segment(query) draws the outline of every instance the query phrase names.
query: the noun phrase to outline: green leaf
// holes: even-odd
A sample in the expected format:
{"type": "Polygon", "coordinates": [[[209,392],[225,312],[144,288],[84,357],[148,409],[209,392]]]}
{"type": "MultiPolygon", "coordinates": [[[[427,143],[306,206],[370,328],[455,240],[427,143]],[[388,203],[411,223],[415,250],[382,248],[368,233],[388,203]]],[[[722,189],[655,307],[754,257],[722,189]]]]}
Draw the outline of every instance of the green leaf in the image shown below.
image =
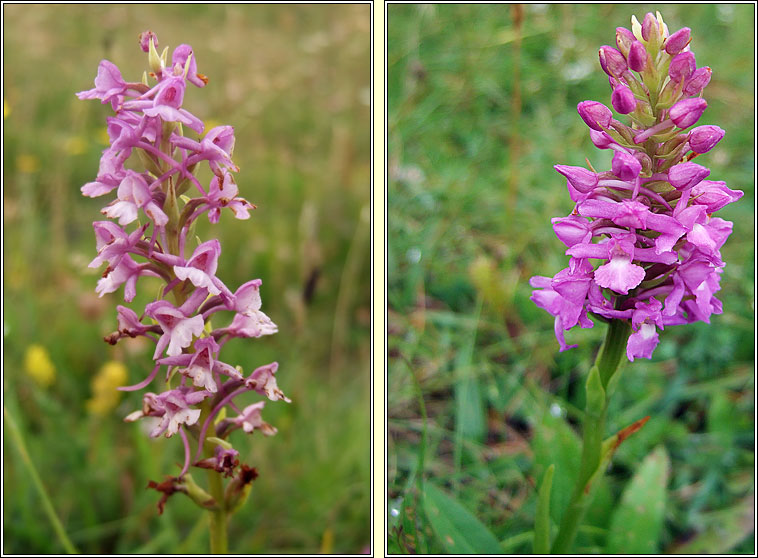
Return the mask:
{"type": "Polygon", "coordinates": [[[555,522],[559,523],[562,516],[568,505],[579,471],[581,448],[581,442],[576,434],[562,418],[554,416],[546,411],[536,429],[536,434],[532,445],[535,456],[535,464],[542,470],[546,470],[551,464],[556,463],[561,464],[555,472],[552,483],[550,515],[555,522]]]}
{"type": "Polygon", "coordinates": [[[549,553],[550,547],[550,531],[551,527],[550,518],[550,493],[555,469],[555,465],[550,465],[545,474],[538,493],[538,500],[535,524],[534,541],[534,553],[536,555],[549,553]]]}
{"type": "Polygon", "coordinates": [[[427,517],[435,533],[447,551],[453,554],[499,554],[503,552],[497,538],[482,523],[454,498],[427,481],[424,492],[424,509],[427,517]]]}
{"type": "Polygon", "coordinates": [[[663,446],[659,446],[644,459],[622,494],[621,500],[612,518],[607,543],[607,552],[613,554],[659,554],[659,539],[663,525],[666,500],[666,487],[668,482],[670,463],[668,456],[663,446]]]}

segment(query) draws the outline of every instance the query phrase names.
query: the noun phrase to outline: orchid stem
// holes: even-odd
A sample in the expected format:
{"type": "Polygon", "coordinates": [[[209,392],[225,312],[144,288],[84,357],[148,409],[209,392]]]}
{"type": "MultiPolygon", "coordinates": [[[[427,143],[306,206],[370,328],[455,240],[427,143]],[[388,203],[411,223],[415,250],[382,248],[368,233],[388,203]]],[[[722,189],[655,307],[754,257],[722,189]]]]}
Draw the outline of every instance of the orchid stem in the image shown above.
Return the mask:
{"type": "MultiPolygon", "coordinates": [[[[222,475],[212,468],[207,471],[208,479],[208,491],[216,504],[214,509],[209,510],[210,516],[209,531],[210,529],[210,549],[212,554],[228,554],[228,542],[227,527],[228,523],[227,504],[224,489],[222,475]]],[[[202,413],[198,424],[206,422],[206,416],[208,421],[212,420],[212,408],[207,401],[202,404],[202,413]]],[[[203,451],[203,441],[205,428],[199,438],[199,449],[203,451]]],[[[209,448],[205,448],[205,453],[207,457],[213,457],[213,450],[209,448]]]]}
{"type": "Polygon", "coordinates": [[[598,354],[595,362],[599,375],[604,399],[600,409],[591,410],[589,404],[591,397],[589,392],[591,388],[588,382],[588,408],[584,419],[581,463],[578,478],[568,506],[563,515],[558,533],[552,547],[551,554],[565,554],[569,552],[577,533],[579,525],[591,500],[591,490],[590,479],[594,480],[596,485],[602,473],[595,475],[601,463],[601,450],[605,432],[605,423],[608,404],[608,385],[618,369],[625,351],[626,343],[630,332],[629,325],[625,320],[613,319],[609,324],[605,340],[598,354]]]}
{"type": "Polygon", "coordinates": [[[212,469],[208,471],[209,489],[211,495],[217,503],[217,508],[211,512],[210,521],[210,546],[212,554],[228,554],[227,519],[227,513],[223,487],[222,477],[219,473],[212,469]]]}

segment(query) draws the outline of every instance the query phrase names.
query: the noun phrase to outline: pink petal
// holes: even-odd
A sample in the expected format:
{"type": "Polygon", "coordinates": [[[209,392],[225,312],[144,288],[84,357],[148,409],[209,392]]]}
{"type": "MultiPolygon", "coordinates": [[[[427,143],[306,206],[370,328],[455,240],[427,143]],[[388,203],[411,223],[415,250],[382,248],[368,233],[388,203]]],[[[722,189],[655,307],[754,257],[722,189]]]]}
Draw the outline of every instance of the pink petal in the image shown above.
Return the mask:
{"type": "Polygon", "coordinates": [[[599,286],[610,289],[618,293],[624,294],[628,294],[629,289],[634,288],[640,284],[644,278],[645,272],[643,268],[622,257],[614,258],[608,263],[598,268],[594,274],[595,281],[599,286]]]}
{"type": "Polygon", "coordinates": [[[659,341],[659,337],[655,324],[643,323],[638,331],[629,336],[627,347],[627,358],[632,361],[636,358],[651,358],[653,351],[656,347],[659,341]]]}

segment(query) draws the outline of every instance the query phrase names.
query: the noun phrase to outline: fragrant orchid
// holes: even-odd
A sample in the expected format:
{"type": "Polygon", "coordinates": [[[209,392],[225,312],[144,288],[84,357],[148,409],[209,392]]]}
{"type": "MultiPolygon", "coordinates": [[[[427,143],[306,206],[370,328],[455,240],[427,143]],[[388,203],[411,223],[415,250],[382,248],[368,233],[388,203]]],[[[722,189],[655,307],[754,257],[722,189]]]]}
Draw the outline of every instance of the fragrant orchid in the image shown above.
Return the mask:
{"type": "Polygon", "coordinates": [[[151,374],[138,383],[120,390],[137,391],[155,382],[162,368],[166,373],[161,392],[144,394],[142,408],[127,416],[127,422],[154,416],[159,422],[151,429],[151,437],[180,435],[185,448],[185,460],[180,473],[167,484],[150,483],[165,494],[159,505],[160,510],[168,494],[180,491],[214,510],[227,509],[222,484],[211,482],[211,495],[207,495],[191,479],[190,466],[208,469],[210,474],[232,477],[237,496],[255,478],[254,469],[239,464],[238,453],[225,438],[236,428],[273,435],[277,430],[262,420],[263,401],[247,405],[241,413],[233,400],[244,393],[260,394],[272,401],[290,401],[279,389],[274,378],[277,362],[256,369],[246,380],[241,368],[221,361],[220,350],[230,337],[256,337],[277,332],[277,326],[261,311],[260,280],[248,281],[233,293],[217,275],[222,244],[215,238],[191,247],[193,222],[206,211],[212,224],[218,222],[221,208],[228,207],[238,219],[247,219],[254,206],[242,198],[230,173],[240,171],[232,160],[235,138],[232,126],[217,126],[200,138],[185,137],[183,126],[201,134],[205,123],[183,107],[187,82],[202,88],[209,80],[197,71],[197,60],[190,45],[179,45],[167,65],[168,48],[158,56],[156,35],[149,31],[140,35],[140,48],[148,54],[152,87],[146,72],[141,82],[125,82],[119,69],[109,60],[100,61],[94,88],[77,94],[80,99],[97,99],[110,104],[116,114],[106,119],[110,147],[103,152],[97,178],[81,187],[83,195],[96,198],[116,191],[116,197],[101,210],[111,221],[94,222],[97,253],[89,267],[108,265],[95,290],[100,296],[117,291],[123,284],[125,302],[134,301],[139,277],[150,276],[166,282],[155,300],[147,304],[141,314],[125,306],[117,306],[118,330],[104,338],[113,345],[125,338],[143,337],[155,344],[151,374]],[[206,187],[194,174],[201,163],[207,163],[214,176],[206,187]],[[209,317],[224,312],[233,314],[226,327],[213,330],[209,317]],[[238,418],[213,422],[227,405],[238,414],[238,418]],[[191,451],[188,431],[198,441],[197,451],[191,451]],[[200,196],[193,198],[184,193],[194,184],[200,196]],[[133,158],[135,164],[126,169],[125,163],[133,158]]]}

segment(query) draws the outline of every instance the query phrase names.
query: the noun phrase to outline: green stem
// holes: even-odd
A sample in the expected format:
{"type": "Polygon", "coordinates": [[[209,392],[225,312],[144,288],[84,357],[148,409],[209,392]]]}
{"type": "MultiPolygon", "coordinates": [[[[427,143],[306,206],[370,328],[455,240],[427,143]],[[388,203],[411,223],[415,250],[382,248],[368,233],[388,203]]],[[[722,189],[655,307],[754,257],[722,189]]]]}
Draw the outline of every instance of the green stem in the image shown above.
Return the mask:
{"type": "Polygon", "coordinates": [[[609,325],[605,340],[596,359],[596,366],[598,367],[601,380],[604,389],[607,389],[611,379],[617,370],[625,351],[630,332],[630,328],[628,322],[621,320],[612,320],[609,325]]]}
{"type": "MultiPolygon", "coordinates": [[[[228,515],[222,475],[213,469],[208,469],[207,473],[208,483],[208,491],[215,502],[215,509],[209,510],[210,516],[210,548],[212,554],[228,554],[228,538],[227,533],[228,515]]],[[[211,411],[211,407],[206,399],[202,405],[202,412],[198,423],[202,424],[211,411]]],[[[213,457],[213,451],[207,443],[204,453],[208,457],[213,457]]]]}
{"type": "Polygon", "coordinates": [[[217,510],[211,511],[210,524],[210,545],[212,554],[228,554],[227,521],[227,513],[222,479],[219,473],[211,469],[208,473],[209,490],[211,495],[217,503],[217,510]]]}
{"type": "Polygon", "coordinates": [[[68,537],[62,524],[56,513],[32,460],[27,450],[20,431],[14,419],[4,406],[4,413],[5,423],[28,471],[34,485],[42,501],[43,508],[60,542],[68,554],[79,554],[79,552],[74,546],[68,537]]]}
{"type": "Polygon", "coordinates": [[[601,463],[608,399],[607,387],[617,370],[624,354],[629,332],[629,324],[622,320],[612,320],[609,325],[604,343],[599,352],[594,365],[597,371],[591,370],[587,388],[587,411],[584,418],[582,455],[578,478],[568,506],[563,515],[558,533],[552,547],[551,554],[565,554],[569,552],[575,538],[580,523],[591,500],[591,488],[590,481],[596,473],[601,463]],[[592,382],[593,375],[600,380],[600,386],[592,382]]]}

